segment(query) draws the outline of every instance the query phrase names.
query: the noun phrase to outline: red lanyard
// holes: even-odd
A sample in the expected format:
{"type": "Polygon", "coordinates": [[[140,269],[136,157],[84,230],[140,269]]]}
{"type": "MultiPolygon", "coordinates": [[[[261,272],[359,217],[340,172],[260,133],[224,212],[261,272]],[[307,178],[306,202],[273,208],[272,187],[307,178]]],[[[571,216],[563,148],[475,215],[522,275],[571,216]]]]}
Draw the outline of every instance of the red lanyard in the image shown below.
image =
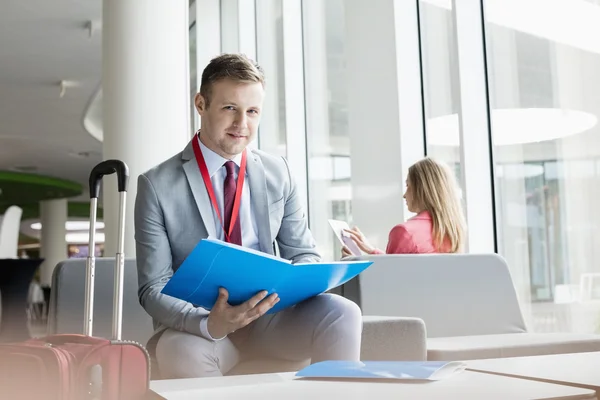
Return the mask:
{"type": "Polygon", "coordinates": [[[196,134],[193,141],[193,148],[198,165],[210,198],[213,207],[216,212],[221,224],[227,242],[230,242],[230,236],[236,221],[238,217],[243,187],[245,179],[246,165],[246,150],[243,150],[240,168],[237,181],[236,193],[229,228],[229,232],[225,232],[222,218],[219,209],[210,176],[199,144],[199,134],[196,134]]]}

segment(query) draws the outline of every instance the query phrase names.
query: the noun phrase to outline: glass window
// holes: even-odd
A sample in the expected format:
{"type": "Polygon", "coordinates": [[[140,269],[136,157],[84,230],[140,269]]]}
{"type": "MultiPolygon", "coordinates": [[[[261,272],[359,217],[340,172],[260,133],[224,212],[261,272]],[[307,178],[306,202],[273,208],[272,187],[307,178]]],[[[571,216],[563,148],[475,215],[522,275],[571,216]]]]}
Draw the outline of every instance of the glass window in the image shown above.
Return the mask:
{"type": "Polygon", "coordinates": [[[262,0],[256,3],[257,55],[257,61],[263,67],[266,77],[266,94],[261,121],[258,142],[260,149],[275,155],[286,156],[287,151],[286,130],[286,114],[284,61],[282,0],[262,0]]]}
{"type": "Polygon", "coordinates": [[[421,50],[423,63],[423,82],[425,102],[426,128],[426,151],[428,156],[435,158],[446,163],[455,171],[457,182],[461,182],[461,166],[458,110],[459,112],[460,100],[456,37],[454,29],[454,18],[451,1],[445,2],[426,0],[420,0],[419,5],[421,50]]]}
{"type": "Polygon", "coordinates": [[[547,2],[521,1],[485,0],[484,5],[491,111],[492,136],[494,147],[498,249],[508,262],[525,315],[531,329],[540,332],[565,331],[600,332],[600,245],[600,209],[597,202],[600,197],[600,174],[597,166],[600,159],[599,97],[600,43],[596,40],[600,18],[600,6],[594,2],[578,0],[547,2]],[[556,21],[572,21],[559,25],[556,21]]]}
{"type": "Polygon", "coordinates": [[[346,89],[347,83],[344,47],[344,5],[342,0],[330,0],[314,1],[303,1],[304,42],[307,140],[309,191],[309,216],[310,226],[324,259],[329,260],[339,259],[341,248],[328,223],[328,219],[336,219],[352,222],[352,194],[350,178],[350,140],[348,130],[347,99],[346,89]]]}

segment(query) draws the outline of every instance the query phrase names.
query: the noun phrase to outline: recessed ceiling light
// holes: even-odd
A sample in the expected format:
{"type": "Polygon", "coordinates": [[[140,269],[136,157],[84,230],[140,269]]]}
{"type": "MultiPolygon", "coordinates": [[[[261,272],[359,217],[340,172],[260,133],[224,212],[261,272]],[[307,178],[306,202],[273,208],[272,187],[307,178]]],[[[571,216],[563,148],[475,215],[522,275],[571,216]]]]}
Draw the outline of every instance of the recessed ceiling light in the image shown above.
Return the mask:
{"type": "MultiPolygon", "coordinates": [[[[74,243],[81,244],[85,244],[89,243],[89,234],[86,232],[78,232],[76,233],[67,233],[65,238],[67,243],[71,244],[74,243]]],[[[95,243],[98,244],[104,243],[105,239],[105,234],[101,232],[95,234],[95,243]]]]}
{"type": "MultiPolygon", "coordinates": [[[[68,231],[88,231],[90,226],[89,221],[67,221],[65,224],[65,229],[68,231]]],[[[42,230],[42,225],[39,221],[31,224],[31,229],[36,230],[42,230]]],[[[96,229],[103,229],[105,225],[101,220],[96,223],[96,229]]]]}
{"type": "Polygon", "coordinates": [[[504,165],[497,165],[495,171],[497,177],[509,179],[517,179],[521,180],[524,178],[530,178],[542,175],[544,174],[544,167],[540,165],[526,164],[508,164],[504,165]]]}
{"type": "MultiPolygon", "coordinates": [[[[597,117],[590,113],[574,110],[547,108],[531,108],[529,109],[494,109],[491,113],[493,144],[497,146],[533,143],[563,138],[584,132],[597,125],[597,117]]],[[[428,144],[444,146],[458,146],[460,142],[460,134],[458,114],[450,114],[432,118],[427,121],[427,138],[428,144]]]]}

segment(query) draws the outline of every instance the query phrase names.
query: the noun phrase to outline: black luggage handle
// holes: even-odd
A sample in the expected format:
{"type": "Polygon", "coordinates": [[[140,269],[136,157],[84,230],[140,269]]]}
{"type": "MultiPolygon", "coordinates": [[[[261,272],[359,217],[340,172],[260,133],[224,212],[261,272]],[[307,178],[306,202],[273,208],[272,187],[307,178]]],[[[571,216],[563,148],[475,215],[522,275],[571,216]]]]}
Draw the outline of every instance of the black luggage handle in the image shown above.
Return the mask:
{"type": "Polygon", "coordinates": [[[113,332],[112,339],[121,340],[122,328],[123,289],[124,273],[124,248],[125,216],[127,189],[129,178],[129,169],[126,163],[120,160],[110,159],[97,164],[92,170],[89,177],[90,205],[89,252],[86,262],[85,306],[84,335],[93,336],[93,311],[95,279],[95,258],[94,254],[95,244],[95,230],[98,198],[100,189],[100,183],[105,175],[117,174],[119,197],[119,214],[117,245],[117,251],[115,259],[115,274],[113,308],[113,332]]]}
{"type": "Polygon", "coordinates": [[[103,177],[117,172],[118,190],[120,192],[127,192],[129,177],[129,168],[123,161],[111,159],[102,162],[96,165],[91,172],[89,180],[90,198],[98,198],[100,189],[100,183],[103,177]]]}

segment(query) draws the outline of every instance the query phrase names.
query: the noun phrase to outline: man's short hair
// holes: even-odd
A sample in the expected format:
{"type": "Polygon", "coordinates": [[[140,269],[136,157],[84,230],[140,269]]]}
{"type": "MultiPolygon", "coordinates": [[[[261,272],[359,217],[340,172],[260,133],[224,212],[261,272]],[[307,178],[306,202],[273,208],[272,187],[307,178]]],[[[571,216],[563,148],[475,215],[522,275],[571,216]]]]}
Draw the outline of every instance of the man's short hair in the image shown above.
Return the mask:
{"type": "Polygon", "coordinates": [[[265,82],[264,71],[255,61],[242,54],[224,54],[217,57],[213,58],[203,71],[201,80],[200,93],[203,97],[205,101],[205,106],[208,107],[210,103],[212,85],[217,82],[223,79],[231,79],[238,82],[245,83],[261,83],[264,87],[265,82]]]}

